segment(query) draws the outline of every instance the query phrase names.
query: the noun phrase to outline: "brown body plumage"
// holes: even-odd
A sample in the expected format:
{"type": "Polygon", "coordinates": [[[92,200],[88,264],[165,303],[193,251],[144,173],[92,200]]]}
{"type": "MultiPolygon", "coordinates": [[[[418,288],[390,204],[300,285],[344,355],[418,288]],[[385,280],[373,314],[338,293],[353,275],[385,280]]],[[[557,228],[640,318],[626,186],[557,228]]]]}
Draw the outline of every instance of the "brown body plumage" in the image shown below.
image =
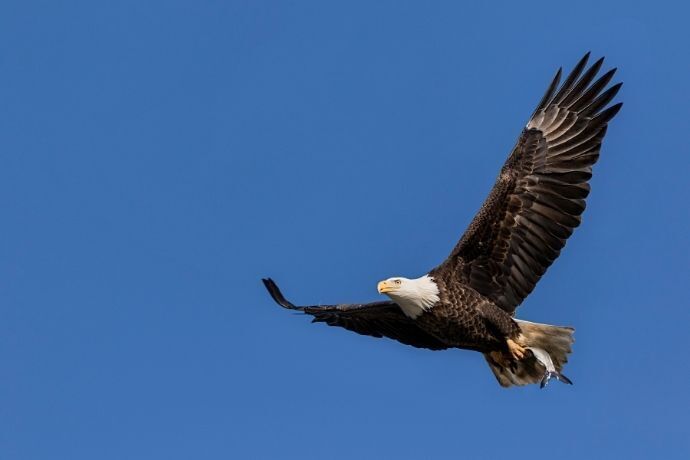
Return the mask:
{"type": "Polygon", "coordinates": [[[580,220],[589,191],[589,182],[609,122],[621,108],[621,103],[606,108],[621,87],[620,82],[604,91],[613,76],[615,68],[594,81],[603,61],[603,57],[585,71],[589,52],[577,65],[559,89],[560,69],[546,92],[501,170],[493,189],[461,239],[444,262],[420,279],[392,278],[379,284],[379,291],[390,296],[393,301],[358,304],[297,307],[285,300],[273,281],[266,279],[264,283],[275,300],[286,308],[297,309],[314,316],[314,321],[342,327],[366,335],[391,338],[406,344],[428,349],[462,348],[482,352],[501,385],[536,383],[545,384],[551,376],[570,383],[561,373],[572,343],[573,329],[521,321],[514,318],[515,311],[558,255],[580,220]]]}
{"type": "Polygon", "coordinates": [[[509,315],[496,307],[492,302],[464,284],[445,279],[441,276],[432,277],[439,287],[441,301],[433,308],[421,314],[416,320],[420,328],[432,334],[438,339],[449,346],[482,352],[505,351],[505,338],[510,337],[514,339],[519,336],[520,330],[509,315]]]}

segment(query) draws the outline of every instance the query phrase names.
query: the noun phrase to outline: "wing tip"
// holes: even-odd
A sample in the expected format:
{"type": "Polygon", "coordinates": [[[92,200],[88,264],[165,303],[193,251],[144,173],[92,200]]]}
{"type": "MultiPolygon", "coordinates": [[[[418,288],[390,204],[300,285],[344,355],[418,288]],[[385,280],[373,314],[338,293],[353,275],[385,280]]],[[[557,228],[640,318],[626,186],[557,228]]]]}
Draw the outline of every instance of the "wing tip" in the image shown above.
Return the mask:
{"type": "Polygon", "coordinates": [[[613,105],[612,105],[598,114],[593,120],[595,120],[599,123],[608,123],[612,118],[616,116],[623,106],[623,102],[619,102],[613,105]]]}
{"type": "Polygon", "coordinates": [[[574,69],[579,68],[585,68],[591,56],[591,50],[588,50],[578,61],[575,66],[574,69]]]}
{"type": "Polygon", "coordinates": [[[591,51],[587,51],[584,55],[578,62],[575,67],[575,68],[579,68],[582,70],[587,64],[591,56],[591,51]]]}
{"type": "Polygon", "coordinates": [[[284,308],[294,310],[298,310],[300,309],[290,302],[285,298],[275,282],[270,278],[261,278],[264,285],[271,297],[276,303],[284,308]]]}

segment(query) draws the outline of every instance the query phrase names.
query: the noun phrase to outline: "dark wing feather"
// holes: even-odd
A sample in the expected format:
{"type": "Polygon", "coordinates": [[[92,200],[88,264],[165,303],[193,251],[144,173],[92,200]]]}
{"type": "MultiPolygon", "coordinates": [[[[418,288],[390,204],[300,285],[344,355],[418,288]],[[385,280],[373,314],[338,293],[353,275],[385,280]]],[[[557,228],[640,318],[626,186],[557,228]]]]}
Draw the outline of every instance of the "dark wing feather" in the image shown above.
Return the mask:
{"type": "Polygon", "coordinates": [[[311,306],[297,306],[286,300],[273,280],[269,279],[262,279],[263,283],[275,302],[287,309],[301,311],[314,317],[312,322],[324,322],[331,326],[338,326],[360,334],[376,337],[387,337],[405,344],[420,348],[439,350],[448,348],[445,344],[421,330],[413,320],[405,316],[397,304],[391,301],[385,301],[362,304],[350,304],[311,306]]]}
{"type": "Polygon", "coordinates": [[[605,108],[620,89],[621,82],[603,91],[615,72],[615,68],[594,81],[603,61],[603,57],[585,71],[589,52],[578,63],[559,90],[560,69],[539,104],[502,169],[492,191],[447,260],[432,271],[432,275],[468,284],[510,313],[522,302],[558,255],[580,220],[590,188],[588,182],[591,177],[593,164],[597,161],[608,123],[622,107],[621,103],[605,108]]]}

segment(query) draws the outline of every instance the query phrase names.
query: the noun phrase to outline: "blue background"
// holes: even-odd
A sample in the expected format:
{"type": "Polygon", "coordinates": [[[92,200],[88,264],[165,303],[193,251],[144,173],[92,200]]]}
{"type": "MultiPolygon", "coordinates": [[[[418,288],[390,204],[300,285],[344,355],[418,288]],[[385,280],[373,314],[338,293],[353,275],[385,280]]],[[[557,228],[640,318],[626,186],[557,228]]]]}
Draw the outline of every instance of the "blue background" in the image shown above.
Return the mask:
{"type": "Polygon", "coordinates": [[[510,2],[467,5],[459,2],[137,2],[2,2],[0,22],[0,457],[4,459],[376,458],[690,458],[688,300],[690,247],[688,117],[690,108],[687,7],[661,2],[510,2]],[[274,306],[259,280],[271,275],[295,303],[377,300],[376,281],[394,275],[419,276],[445,258],[488,192],[518,134],[558,66],[570,69],[587,49],[619,70],[624,108],[611,125],[595,174],[583,225],[518,314],[523,319],[576,326],[576,346],[566,373],[576,385],[501,389],[480,354],[463,351],[429,352],[320,325],[274,306]]]}

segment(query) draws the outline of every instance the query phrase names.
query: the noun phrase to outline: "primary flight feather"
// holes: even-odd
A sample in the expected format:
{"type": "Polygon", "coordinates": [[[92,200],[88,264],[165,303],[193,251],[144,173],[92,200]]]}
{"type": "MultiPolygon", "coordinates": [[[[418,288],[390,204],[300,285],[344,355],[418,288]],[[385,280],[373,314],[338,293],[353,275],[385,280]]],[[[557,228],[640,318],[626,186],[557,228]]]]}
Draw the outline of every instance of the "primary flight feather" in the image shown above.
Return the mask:
{"type": "Polygon", "coordinates": [[[588,182],[592,175],[592,167],[597,160],[608,123],[620,110],[622,103],[609,105],[623,83],[615,84],[606,89],[616,70],[612,69],[595,80],[603,63],[603,57],[587,68],[588,53],[579,61],[560,87],[561,72],[560,68],[523,131],[499,174],[494,187],[464,234],[447,259],[423,276],[416,279],[393,277],[378,283],[378,292],[386,295],[392,300],[362,304],[296,306],[287,301],[271,278],[262,280],[274,300],[283,307],[312,315],[315,322],[322,322],[374,337],[387,337],[408,345],[435,350],[459,348],[482,352],[501,386],[539,383],[542,387],[552,378],[571,383],[561,372],[571,351],[574,329],[519,320],[514,317],[515,311],[560,253],[568,238],[580,223],[590,189],[588,182]]]}

